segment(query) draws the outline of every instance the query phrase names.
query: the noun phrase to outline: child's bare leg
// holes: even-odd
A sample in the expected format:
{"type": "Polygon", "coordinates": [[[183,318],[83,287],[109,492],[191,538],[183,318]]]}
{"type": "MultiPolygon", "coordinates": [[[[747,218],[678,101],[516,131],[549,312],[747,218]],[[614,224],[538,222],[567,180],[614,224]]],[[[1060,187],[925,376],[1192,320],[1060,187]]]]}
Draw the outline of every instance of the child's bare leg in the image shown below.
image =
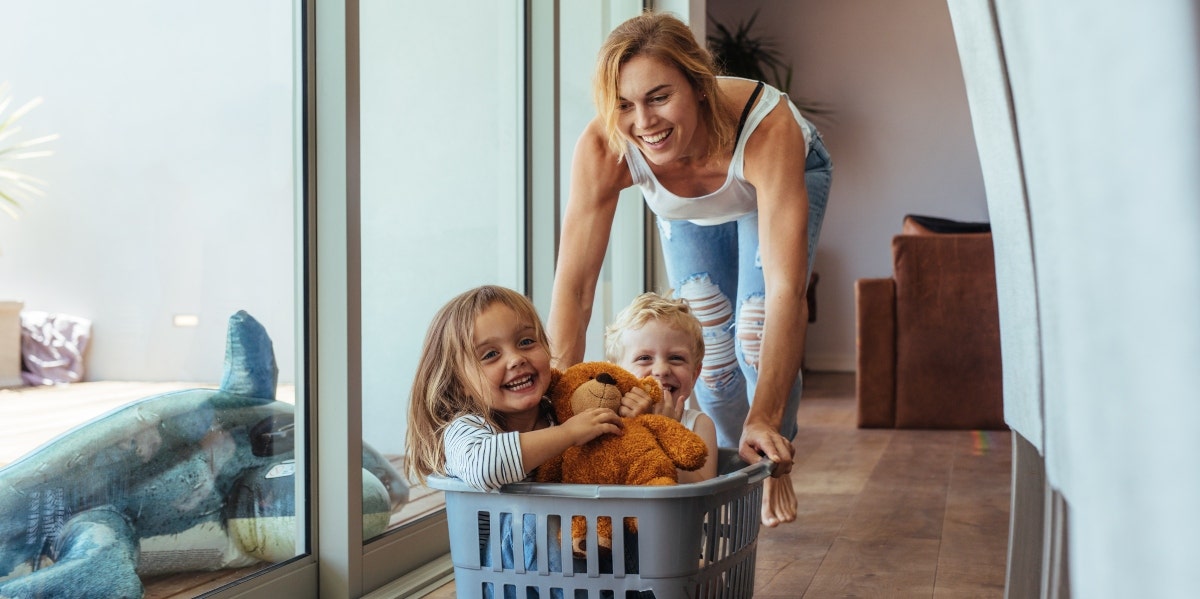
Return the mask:
{"type": "Polygon", "coordinates": [[[762,504],[761,516],[763,525],[770,527],[774,527],[781,523],[791,522],[795,520],[797,511],[797,500],[792,484],[791,473],[776,477],[769,477],[764,480],[764,498],[762,504]]]}

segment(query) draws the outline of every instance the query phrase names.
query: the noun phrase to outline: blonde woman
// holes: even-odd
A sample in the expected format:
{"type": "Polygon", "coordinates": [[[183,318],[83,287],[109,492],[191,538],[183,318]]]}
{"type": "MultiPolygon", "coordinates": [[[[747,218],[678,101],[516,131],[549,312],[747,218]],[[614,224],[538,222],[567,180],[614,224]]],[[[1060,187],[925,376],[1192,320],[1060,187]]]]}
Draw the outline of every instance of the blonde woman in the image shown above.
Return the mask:
{"type": "Polygon", "coordinates": [[[647,13],[624,22],[611,33],[600,52],[593,85],[598,114],[578,139],[572,166],[569,200],[564,217],[548,330],[561,368],[581,360],[596,286],[620,191],[636,184],[657,217],[670,284],[694,309],[703,326],[706,350],[696,394],[700,407],[715,420],[720,446],[737,447],[743,459],[753,463],[765,455],[778,465],[767,484],[761,520],[769,527],[796,519],[796,500],[790,479],[797,412],[801,389],[800,368],[807,321],[807,283],[831,181],[832,164],[819,134],[784,94],[757,81],[716,76],[711,57],[684,23],[665,13],[647,13]]]}

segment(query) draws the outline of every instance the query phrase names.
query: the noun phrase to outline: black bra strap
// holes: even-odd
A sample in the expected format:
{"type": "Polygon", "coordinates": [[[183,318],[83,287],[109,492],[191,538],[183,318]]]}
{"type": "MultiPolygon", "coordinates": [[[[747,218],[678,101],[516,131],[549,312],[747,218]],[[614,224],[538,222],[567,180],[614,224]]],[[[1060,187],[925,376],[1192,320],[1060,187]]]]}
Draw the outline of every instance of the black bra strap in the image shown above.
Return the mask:
{"type": "Polygon", "coordinates": [[[735,137],[735,144],[738,139],[739,140],[749,114],[764,85],[763,81],[759,81],[751,95],[741,115],[735,137]]]}

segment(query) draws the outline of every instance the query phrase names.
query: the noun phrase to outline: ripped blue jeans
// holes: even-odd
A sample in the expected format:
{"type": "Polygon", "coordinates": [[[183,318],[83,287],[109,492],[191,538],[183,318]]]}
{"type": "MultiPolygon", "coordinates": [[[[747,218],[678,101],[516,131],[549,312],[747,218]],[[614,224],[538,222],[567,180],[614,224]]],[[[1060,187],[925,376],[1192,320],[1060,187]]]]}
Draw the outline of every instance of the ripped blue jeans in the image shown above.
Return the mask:
{"type": "MultiPolygon", "coordinates": [[[[731,222],[709,226],[697,225],[684,220],[658,220],[668,278],[676,296],[686,298],[703,325],[705,354],[695,394],[699,406],[716,424],[718,446],[736,448],[758,378],[758,354],[764,317],[765,284],[760,261],[758,215],[756,211],[731,222]]],[[[809,199],[807,275],[811,275],[813,259],[831,187],[832,163],[819,134],[814,134],[806,160],[805,181],[809,199]]],[[[803,387],[799,372],[787,400],[780,433],[792,440],[796,433],[796,416],[803,387]]],[[[796,338],[796,347],[802,347],[804,339],[796,338]]]]}

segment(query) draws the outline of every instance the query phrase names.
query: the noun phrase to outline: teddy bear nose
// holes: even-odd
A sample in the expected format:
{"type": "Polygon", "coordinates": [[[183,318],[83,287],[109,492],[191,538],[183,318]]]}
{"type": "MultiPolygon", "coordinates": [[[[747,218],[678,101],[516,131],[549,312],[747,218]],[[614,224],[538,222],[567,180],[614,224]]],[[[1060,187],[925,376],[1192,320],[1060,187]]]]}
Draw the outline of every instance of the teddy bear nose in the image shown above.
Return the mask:
{"type": "Polygon", "coordinates": [[[607,373],[601,372],[596,376],[596,380],[601,383],[608,385],[615,385],[616,381],[611,375],[607,373]]]}

